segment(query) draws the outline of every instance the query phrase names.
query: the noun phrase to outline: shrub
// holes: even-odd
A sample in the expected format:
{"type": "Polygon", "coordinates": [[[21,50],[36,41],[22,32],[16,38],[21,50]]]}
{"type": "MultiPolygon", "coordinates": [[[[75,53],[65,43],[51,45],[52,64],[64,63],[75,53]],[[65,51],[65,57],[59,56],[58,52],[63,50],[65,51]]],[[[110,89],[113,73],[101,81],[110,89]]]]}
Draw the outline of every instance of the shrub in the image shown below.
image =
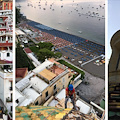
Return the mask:
{"type": "Polygon", "coordinates": [[[81,74],[81,78],[83,81],[85,73],[81,70],[70,64],[63,60],[58,60],[59,63],[63,64],[68,67],[72,69],[78,73],[79,74],[81,74]]]}

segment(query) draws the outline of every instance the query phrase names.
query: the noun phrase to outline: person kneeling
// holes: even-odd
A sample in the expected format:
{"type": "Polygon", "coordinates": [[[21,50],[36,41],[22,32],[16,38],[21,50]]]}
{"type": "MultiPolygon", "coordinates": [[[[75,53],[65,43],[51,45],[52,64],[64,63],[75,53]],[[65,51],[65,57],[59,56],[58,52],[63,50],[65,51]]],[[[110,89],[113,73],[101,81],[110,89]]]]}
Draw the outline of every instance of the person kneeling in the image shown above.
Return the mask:
{"type": "Polygon", "coordinates": [[[67,108],[67,103],[69,99],[70,98],[73,105],[73,107],[76,111],[75,100],[76,96],[75,91],[75,89],[74,89],[72,84],[69,84],[68,88],[66,88],[66,93],[65,104],[65,108],[67,108]]]}

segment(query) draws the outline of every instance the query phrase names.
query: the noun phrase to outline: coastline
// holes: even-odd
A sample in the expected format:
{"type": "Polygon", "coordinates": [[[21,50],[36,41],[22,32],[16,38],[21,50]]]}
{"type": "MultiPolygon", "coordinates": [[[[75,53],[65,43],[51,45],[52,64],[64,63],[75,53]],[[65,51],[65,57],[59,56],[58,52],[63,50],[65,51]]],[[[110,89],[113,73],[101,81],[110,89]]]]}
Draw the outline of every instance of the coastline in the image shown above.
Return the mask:
{"type": "MultiPolygon", "coordinates": [[[[46,32],[50,34],[55,35],[51,33],[53,32],[49,32],[51,31],[55,32],[53,31],[58,32],[59,32],[59,33],[68,35],[72,37],[76,37],[76,39],[81,39],[79,38],[86,40],[87,40],[92,43],[95,44],[99,45],[103,47],[105,47],[105,45],[98,43],[94,41],[94,42],[90,40],[86,39],[82,37],[79,37],[79,36],[68,33],[67,33],[63,31],[62,31],[52,28],[53,30],[49,30],[41,29],[35,26],[35,24],[39,25],[37,24],[42,25],[44,25],[45,26],[47,25],[45,25],[34,21],[29,19],[26,20],[28,21],[30,21],[26,23],[29,24],[31,26],[44,32],[46,32]],[[32,22],[32,24],[30,23],[29,22],[32,22]]],[[[56,34],[56,37],[59,37],[66,40],[67,39],[60,37],[62,36],[57,36],[56,34]]],[[[52,27],[47,26],[50,28],[52,27]]]]}

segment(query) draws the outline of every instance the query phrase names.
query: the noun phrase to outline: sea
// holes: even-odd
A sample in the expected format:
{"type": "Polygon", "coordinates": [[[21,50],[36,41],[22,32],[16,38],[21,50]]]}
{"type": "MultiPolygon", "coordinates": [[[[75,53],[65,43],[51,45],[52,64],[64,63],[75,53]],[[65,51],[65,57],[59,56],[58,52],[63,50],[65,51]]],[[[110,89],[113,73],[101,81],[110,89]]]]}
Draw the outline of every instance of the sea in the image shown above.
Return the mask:
{"type": "Polygon", "coordinates": [[[96,43],[103,45],[105,45],[105,0],[16,0],[16,5],[19,9],[20,7],[20,11],[26,18],[31,20],[42,24],[47,26],[58,30],[61,31],[81,37],[96,43]]]}

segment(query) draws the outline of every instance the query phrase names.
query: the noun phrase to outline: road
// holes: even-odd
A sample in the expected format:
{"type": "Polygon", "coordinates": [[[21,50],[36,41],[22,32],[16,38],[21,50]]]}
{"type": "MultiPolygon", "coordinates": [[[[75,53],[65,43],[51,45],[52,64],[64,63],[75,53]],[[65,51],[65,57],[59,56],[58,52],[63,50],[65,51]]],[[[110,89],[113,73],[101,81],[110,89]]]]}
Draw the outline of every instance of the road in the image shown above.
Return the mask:
{"type": "Polygon", "coordinates": [[[80,95],[79,93],[80,98],[81,98],[87,101],[88,102],[92,101],[96,103],[97,104],[99,104],[102,98],[104,98],[105,94],[105,80],[101,78],[97,77],[94,76],[82,69],[76,66],[72,63],[67,60],[63,57],[61,59],[65,60],[66,61],[79,69],[80,69],[85,72],[85,78],[81,84],[77,87],[76,86],[76,91],[80,90],[79,91],[80,95]],[[85,84],[85,82],[88,82],[88,85],[85,84]]]}

